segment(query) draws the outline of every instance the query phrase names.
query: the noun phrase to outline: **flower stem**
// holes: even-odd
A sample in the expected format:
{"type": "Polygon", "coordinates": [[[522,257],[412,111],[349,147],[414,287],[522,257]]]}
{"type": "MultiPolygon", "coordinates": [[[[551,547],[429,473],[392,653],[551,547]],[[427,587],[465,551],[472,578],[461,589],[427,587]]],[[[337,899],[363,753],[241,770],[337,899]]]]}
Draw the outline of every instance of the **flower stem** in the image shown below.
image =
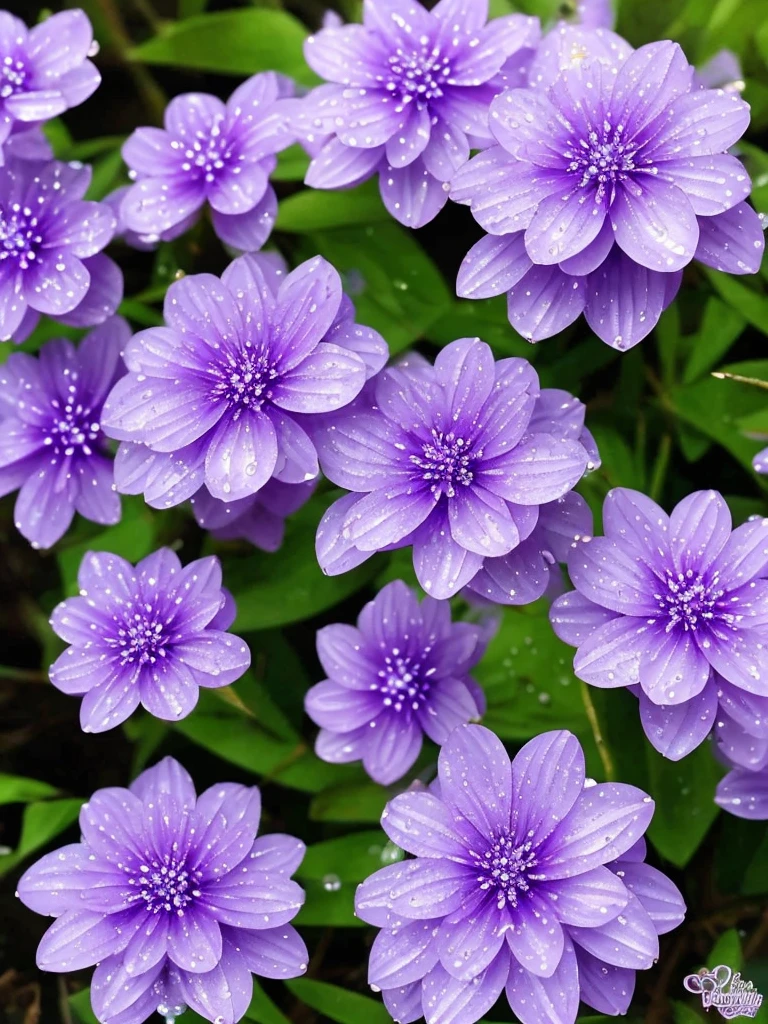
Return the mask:
{"type": "Polygon", "coordinates": [[[615,777],[615,770],[612,758],[605,742],[598,717],[591,696],[588,685],[582,679],[580,683],[582,698],[587,717],[590,724],[595,742],[603,767],[605,775],[607,781],[613,781],[615,777]]]}
{"type": "Polygon", "coordinates": [[[658,501],[662,493],[671,455],[672,439],[670,433],[665,433],[661,439],[657,455],[654,466],[650,487],[649,495],[653,501],[658,501]]]}
{"type": "Polygon", "coordinates": [[[166,101],[165,95],[153,77],[142,64],[132,61],[130,54],[132,43],[119,10],[114,0],[95,0],[109,27],[112,40],[114,54],[132,77],[149,113],[156,124],[162,124],[166,101]]]}

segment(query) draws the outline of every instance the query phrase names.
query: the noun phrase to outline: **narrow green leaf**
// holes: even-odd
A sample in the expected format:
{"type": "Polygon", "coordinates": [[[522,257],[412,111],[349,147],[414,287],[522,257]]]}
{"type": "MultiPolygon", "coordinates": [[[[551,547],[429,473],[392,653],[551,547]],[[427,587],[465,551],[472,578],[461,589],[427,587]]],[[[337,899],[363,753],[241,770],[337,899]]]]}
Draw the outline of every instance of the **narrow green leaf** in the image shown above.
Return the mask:
{"type": "Polygon", "coordinates": [[[730,348],[746,327],[746,321],[739,310],[713,296],[708,299],[704,312],[700,329],[691,340],[691,350],[686,365],[683,377],[684,384],[692,382],[717,365],[725,356],[730,348]]]}
{"type": "Polygon", "coordinates": [[[245,1015],[245,1020],[253,1021],[257,1024],[290,1024],[289,1020],[264,991],[258,981],[254,977],[253,994],[251,1003],[245,1015]]]}
{"type": "Polygon", "coordinates": [[[59,791],[48,783],[15,775],[0,773],[0,805],[16,803],[26,803],[41,800],[56,795],[59,791]]]}
{"type": "Polygon", "coordinates": [[[302,48],[308,32],[297,19],[283,10],[268,8],[244,8],[196,15],[168,24],[166,31],[135,48],[131,53],[132,59],[145,63],[191,68],[238,76],[251,75],[262,71],[273,70],[281,72],[304,84],[316,84],[318,80],[305,63],[302,48]]]}
{"type": "Polygon", "coordinates": [[[730,928],[719,936],[708,957],[706,967],[713,968],[722,964],[729,966],[733,972],[740,971],[743,965],[743,954],[740,936],[736,928],[730,928]]]}
{"type": "Polygon", "coordinates": [[[140,327],[148,327],[161,326],[165,323],[162,313],[147,304],[134,299],[127,298],[123,300],[118,310],[119,314],[124,316],[135,323],[140,327]]]}
{"type": "MultiPolygon", "coordinates": [[[[277,154],[277,166],[270,176],[273,181],[303,181],[311,158],[300,145],[294,144],[277,154]]],[[[326,199],[331,193],[325,192],[326,199]]]]}
{"type": "Polygon", "coordinates": [[[391,1024],[391,1018],[383,1004],[363,995],[323,982],[305,978],[301,978],[284,982],[287,988],[307,1005],[339,1024],[361,1024],[361,1020],[368,1024],[391,1024]]]}
{"type": "Polygon", "coordinates": [[[732,276],[705,267],[708,277],[715,288],[725,302],[738,312],[755,327],[764,334],[768,334],[768,297],[760,294],[732,276]]]}

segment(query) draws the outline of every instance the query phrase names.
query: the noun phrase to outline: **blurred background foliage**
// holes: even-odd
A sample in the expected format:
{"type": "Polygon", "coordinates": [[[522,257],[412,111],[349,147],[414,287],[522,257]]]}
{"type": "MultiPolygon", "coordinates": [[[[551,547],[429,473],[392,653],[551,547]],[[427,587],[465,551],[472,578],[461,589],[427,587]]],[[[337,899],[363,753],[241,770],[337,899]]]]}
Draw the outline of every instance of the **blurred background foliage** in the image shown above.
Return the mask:
{"type": "MultiPolygon", "coordinates": [[[[15,880],[34,855],[77,837],[76,818],[82,799],[101,786],[122,785],[163,754],[174,754],[192,771],[199,789],[225,778],[262,786],[266,829],[296,833],[310,848],[298,875],[309,897],[297,920],[313,955],[307,978],[259,988],[245,1020],[266,1024],[331,1020],[346,1024],[387,1024],[388,1014],[366,986],[367,947],[372,937],[352,914],[355,883],[399,856],[377,824],[389,792],[369,781],[359,766],[329,766],[312,751],[313,730],[301,711],[304,692],[322,676],[314,651],[315,630],[332,621],[352,621],[382,583],[397,577],[414,582],[408,557],[382,554],[347,576],[323,577],[314,558],[314,528],[333,494],[326,484],[292,520],[281,552],[268,556],[245,544],[216,542],[200,531],[185,507],[154,513],[138,498],[124,498],[122,523],[106,530],[80,519],[52,553],[35,553],[13,528],[13,496],[0,501],[0,1015],[9,1024],[92,1024],[85,977],[42,976],[34,967],[34,949],[47,923],[22,908],[13,896],[15,880]],[[252,647],[253,669],[232,688],[204,692],[194,714],[174,727],[139,714],[113,733],[85,736],[78,727],[78,702],[52,689],[46,669],[62,648],[46,622],[53,605],[76,590],[76,569],[86,549],[109,549],[134,561],[166,543],[186,560],[217,552],[238,605],[236,628],[252,647]]],[[[480,335],[499,356],[520,355],[533,361],[544,385],[570,389],[588,404],[588,423],[598,439],[603,466],[579,486],[598,518],[602,498],[614,485],[642,489],[668,508],[692,489],[714,486],[726,495],[737,523],[768,510],[768,479],[755,476],[750,463],[768,429],[768,371],[768,261],[758,276],[736,279],[690,265],[679,296],[651,337],[622,355],[592,337],[582,320],[555,339],[530,347],[508,326],[504,300],[457,301],[453,287],[460,260],[480,233],[466,208],[448,206],[429,227],[410,233],[388,219],[373,181],[345,193],[314,193],[302,188],[307,157],[294,146],[281,155],[275,175],[281,209],[272,241],[292,264],[319,252],[340,269],[361,321],[381,331],[395,354],[415,345],[428,355],[456,337],[480,335]]],[[[656,799],[650,854],[682,887],[689,907],[688,921],[663,941],[659,965],[640,974],[632,1019],[694,1024],[704,1013],[682,987],[683,976],[703,964],[728,963],[768,995],[768,829],[718,813],[711,797],[721,772],[706,744],[678,764],[665,760],[643,739],[634,697],[622,691],[591,691],[591,701],[571,671],[572,651],[554,637],[542,604],[501,612],[499,630],[476,674],[489,696],[487,722],[512,748],[548,728],[570,728],[584,741],[590,774],[639,784],[656,799]]],[[[160,122],[167,97],[193,90],[227,95],[242,77],[272,68],[309,87],[316,81],[302,57],[302,42],[325,14],[324,0],[82,0],[101,46],[102,87],[91,100],[48,128],[57,157],[94,164],[91,198],[100,198],[127,181],[119,147],[133,127],[160,122]]],[[[754,182],[753,205],[768,214],[768,4],[763,0],[620,0],[618,28],[635,46],[658,38],[678,40],[693,63],[702,63],[726,46],[741,60],[753,124],[740,150],[754,182]]],[[[221,272],[228,258],[204,221],[194,231],[150,254],[112,246],[127,281],[122,312],[137,329],[160,323],[164,290],[179,273],[221,272]]],[[[558,0],[490,0],[494,16],[520,9],[550,23],[573,12],[558,0]]],[[[30,352],[66,330],[45,322],[22,348],[30,352]]],[[[18,0],[9,9],[31,23],[48,13],[33,0],[18,0]]],[[[411,777],[431,778],[437,751],[427,746],[411,777]]],[[[336,8],[346,20],[360,20],[359,0],[336,0],[336,8]]],[[[756,1019],[768,1022],[768,1000],[756,1019]]],[[[499,1006],[494,1019],[512,1019],[499,1006]]]]}

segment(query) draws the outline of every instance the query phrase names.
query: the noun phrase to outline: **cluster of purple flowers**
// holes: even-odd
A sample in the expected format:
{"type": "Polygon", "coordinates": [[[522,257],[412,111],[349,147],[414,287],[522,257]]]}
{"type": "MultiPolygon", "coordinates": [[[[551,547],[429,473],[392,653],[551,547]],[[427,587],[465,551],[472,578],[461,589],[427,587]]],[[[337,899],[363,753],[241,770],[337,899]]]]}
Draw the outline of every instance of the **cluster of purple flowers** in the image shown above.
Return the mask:
{"type": "Polygon", "coordinates": [[[488,0],[440,0],[430,12],[417,0],[364,0],[362,25],[328,26],[305,42],[305,55],[308,65],[327,81],[298,103],[292,123],[314,156],[305,180],[312,188],[337,189],[352,187],[377,173],[382,199],[393,218],[414,229],[431,221],[448,201],[448,181],[469,158],[470,148],[484,148],[492,142],[488,118],[490,101],[506,86],[519,84],[540,37],[539,19],[513,14],[488,22],[488,0]]]}
{"type": "Polygon", "coordinates": [[[184,278],[169,287],[164,305],[165,327],[144,330],[133,337],[123,353],[129,373],[118,382],[106,400],[101,422],[107,435],[122,441],[115,468],[117,489],[124,493],[143,493],[150,506],[169,507],[192,497],[204,485],[212,497],[226,503],[252,498],[271,480],[290,485],[306,484],[319,474],[313,419],[346,407],[362,390],[367,377],[382,366],[388,355],[386,343],[374,332],[355,323],[353,307],[342,291],[340,276],[328,262],[318,256],[283,276],[256,254],[236,258],[219,279],[207,273],[184,278]]]}
{"type": "Polygon", "coordinates": [[[148,243],[173,239],[193,226],[205,204],[209,205],[215,232],[223,242],[242,252],[259,250],[270,234],[277,212],[277,199],[268,179],[276,164],[275,155],[295,140],[287,125],[292,83],[273,72],[255,75],[235,90],[226,104],[213,95],[193,93],[175,97],[165,110],[164,129],[145,127],[137,129],[123,146],[123,156],[134,184],[120,196],[121,227],[148,243]]]}
{"type": "Polygon", "coordinates": [[[67,340],[54,340],[43,346],[37,357],[14,352],[0,369],[0,496],[19,489],[14,516],[16,527],[37,548],[50,548],[67,530],[76,511],[88,519],[106,526],[120,521],[122,503],[113,486],[113,461],[100,425],[102,406],[110,389],[124,371],[120,356],[131,334],[127,322],[115,316],[86,336],[77,349],[67,340]]]}
{"type": "Polygon", "coordinates": [[[451,621],[450,603],[427,597],[420,604],[414,594],[402,581],[393,581],[362,609],[356,627],[340,624],[327,625],[317,633],[317,653],[328,678],[309,689],[305,699],[306,712],[321,729],[315,746],[319,757],[334,764],[361,760],[370,777],[385,786],[399,779],[411,768],[421,751],[423,735],[442,745],[455,727],[482,716],[486,707],[483,691],[468,673],[484,653],[485,637],[482,626],[451,621]]]}
{"type": "Polygon", "coordinates": [[[490,124],[497,144],[470,160],[451,181],[451,198],[470,206],[479,224],[489,233],[467,254],[457,281],[460,296],[480,298],[507,293],[510,323],[525,337],[534,342],[557,333],[584,313],[591,328],[605,343],[627,350],[647,335],[678,291],[684,267],[693,259],[728,273],[747,274],[758,271],[765,245],[760,219],[747,203],[751,181],[740,160],[726,151],[738,141],[749,123],[749,107],[734,91],[702,88],[677,43],[655,42],[634,51],[619,37],[603,29],[591,31],[563,26],[542,46],[531,65],[528,87],[506,91],[491,103],[490,124]]]}
{"type": "Polygon", "coordinates": [[[304,890],[291,878],[306,850],[302,841],[283,834],[257,836],[261,810],[259,789],[228,783],[216,784],[197,797],[192,779],[178,762],[169,757],[140,775],[129,787],[98,790],[80,811],[81,841],[48,854],[27,870],[18,883],[18,896],[31,910],[56,918],[38,946],[37,963],[42,970],[67,973],[97,964],[90,993],[95,1014],[104,1024],[140,1024],[157,1012],[171,1022],[189,1007],[211,1022],[234,1024],[242,1018],[251,1000],[253,974],[269,978],[292,978],[306,971],[308,955],[303,941],[290,923],[304,902],[304,890]]]}
{"type": "MultiPolygon", "coordinates": [[[[414,355],[379,374],[347,416],[331,418],[317,434],[321,467],[328,479],[352,492],[330,507],[318,528],[317,553],[321,567],[330,575],[346,571],[382,549],[412,545],[416,575],[425,592],[438,599],[449,598],[472,581],[489,560],[488,577],[500,574],[508,600],[515,600],[516,561],[503,562],[535,528],[540,508],[566,496],[591,464],[592,437],[583,437],[583,407],[565,392],[565,415],[547,416],[546,407],[534,415],[541,396],[537,375],[527,360],[512,358],[495,362],[489,346],[476,338],[456,340],[441,350],[433,366],[414,355]]],[[[482,592],[488,585],[483,577],[475,586],[482,592]]]]}
{"type": "Polygon", "coordinates": [[[79,596],[67,599],[54,609],[50,623],[56,634],[70,645],[49,669],[52,685],[68,694],[82,696],[81,723],[84,732],[102,732],[124,722],[140,704],[158,719],[176,721],[189,715],[198,701],[199,687],[216,688],[230,684],[242,676],[250,664],[250,651],[241,639],[227,632],[237,614],[231,595],[222,588],[222,574],[218,559],[212,556],[198,560],[183,568],[173,551],[164,547],[133,566],[115,554],[87,553],[81,562],[78,575],[79,596]]]}
{"type": "Polygon", "coordinates": [[[734,763],[741,764],[755,738],[764,734],[768,702],[768,519],[757,518],[733,530],[728,506],[716,491],[695,492],[679,503],[669,516],[653,501],[639,492],[619,488],[610,492],[603,506],[604,537],[585,537],[573,545],[566,562],[575,590],[556,599],[549,614],[557,636],[578,649],[573,663],[577,676],[598,687],[629,687],[638,695],[643,726],[649,741],[666,756],[678,760],[699,745],[713,730],[734,763]]]}
{"type": "Polygon", "coordinates": [[[388,802],[381,823],[389,838],[414,858],[379,870],[356,890],[356,912],[363,920],[381,929],[370,952],[369,983],[381,992],[392,1017],[403,1024],[425,1017],[428,1024],[448,1019],[458,1024],[473,1024],[486,1014],[503,992],[521,1024],[573,1023],[580,999],[601,1013],[625,1014],[633,994],[635,971],[651,967],[658,954],[658,936],[680,924],[686,909],[679,891],[662,873],[645,864],[644,834],[653,814],[653,800],[636,787],[614,783],[595,785],[585,779],[584,758],[578,741],[568,732],[548,732],[528,742],[511,762],[503,745],[488,729],[470,724],[454,730],[441,750],[436,783],[427,791],[409,791],[388,802]]]}

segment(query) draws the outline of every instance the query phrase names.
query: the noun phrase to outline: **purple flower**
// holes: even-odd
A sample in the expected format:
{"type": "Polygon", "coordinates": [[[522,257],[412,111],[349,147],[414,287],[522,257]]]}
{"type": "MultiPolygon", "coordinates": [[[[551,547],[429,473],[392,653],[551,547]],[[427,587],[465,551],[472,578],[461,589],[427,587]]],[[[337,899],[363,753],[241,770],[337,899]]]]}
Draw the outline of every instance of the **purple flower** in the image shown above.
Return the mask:
{"type": "Polygon", "coordinates": [[[18,884],[18,896],[32,911],[57,918],[41,939],[37,954],[39,969],[65,973],[96,965],[91,988],[92,1009],[101,1024],[140,1024],[156,1012],[173,1019],[188,1007],[215,1024],[235,1024],[243,1017],[252,996],[252,974],[272,978],[295,978],[307,969],[307,949],[290,922],[304,902],[304,890],[289,878],[303,859],[304,843],[286,834],[257,836],[261,807],[259,789],[230,783],[216,784],[197,797],[192,779],[178,762],[168,757],[139,776],[128,788],[99,789],[80,810],[81,841],[46,855],[25,872],[18,884]]]}
{"type": "MultiPolygon", "coordinates": [[[[639,686],[649,702],[656,705],[687,705],[696,698],[701,702],[713,670],[740,692],[768,697],[768,580],[762,578],[768,570],[768,519],[757,519],[732,530],[731,515],[723,498],[716,491],[696,491],[678,504],[670,516],[640,492],[619,488],[608,493],[603,509],[604,537],[585,538],[570,551],[567,568],[576,590],[557,599],[549,615],[557,635],[579,649],[573,662],[576,674],[595,687],[639,686]]],[[[690,714],[704,713],[703,703],[689,706],[690,714]]]]}
{"type": "Polygon", "coordinates": [[[756,273],[765,247],[760,220],[746,202],[751,182],[740,160],[726,152],[741,136],[749,124],[749,107],[733,91],[700,89],[679,45],[669,42],[651,43],[635,51],[611,32],[561,26],[542,46],[529,71],[530,88],[508,90],[491,102],[490,126],[498,144],[475,157],[452,179],[451,198],[470,206],[477,221],[489,233],[472,248],[460,268],[457,289],[462,297],[481,298],[507,293],[510,324],[528,340],[537,341],[559,332],[584,313],[591,328],[607,343],[623,351],[647,336],[679,289],[683,268],[694,258],[718,270],[736,274],[756,273]]]}
{"type": "Polygon", "coordinates": [[[382,373],[370,386],[374,405],[360,404],[346,416],[338,416],[317,436],[323,472],[330,480],[352,492],[331,506],[318,528],[317,553],[321,567],[329,574],[342,573],[382,549],[413,545],[415,574],[424,590],[438,599],[453,596],[479,572],[485,558],[505,556],[519,544],[538,506],[564,496],[583,475],[590,457],[581,442],[529,428],[539,392],[538,378],[527,360],[515,358],[494,362],[490,348],[477,338],[454,341],[441,350],[433,367],[417,355],[382,373]]]}
{"type": "Polygon", "coordinates": [[[407,773],[420,754],[424,733],[437,744],[444,744],[453,728],[481,716],[485,710],[484,692],[468,674],[482,656],[486,644],[483,627],[462,622],[452,623],[449,603],[426,597],[420,605],[413,591],[398,579],[384,587],[362,610],[356,627],[336,623],[321,629],[317,635],[317,653],[328,678],[309,689],[304,703],[308,716],[321,727],[316,744],[317,755],[332,764],[362,760],[366,772],[377,782],[387,786],[407,773]]]}
{"type": "Polygon", "coordinates": [[[222,540],[246,540],[258,548],[270,552],[278,551],[283,542],[286,518],[305,504],[315,490],[316,481],[312,480],[305,483],[285,484],[272,477],[257,494],[232,502],[225,502],[211,496],[204,486],[191,499],[195,518],[200,526],[222,540]]]}
{"type": "Polygon", "coordinates": [[[496,735],[479,725],[458,726],[439,754],[437,787],[431,792],[405,792],[388,803],[381,824],[392,841],[415,857],[376,872],[357,889],[356,913],[380,929],[370,953],[369,983],[381,991],[390,1015],[404,1024],[424,1016],[428,1024],[449,1020],[457,1024],[474,1024],[490,1010],[503,991],[521,1024],[573,1024],[580,998],[601,1012],[624,1013],[632,996],[635,970],[650,968],[658,954],[658,935],[677,926],[686,911],[678,889],[660,872],[642,863],[645,852],[642,836],[653,815],[653,800],[636,787],[615,783],[595,784],[585,780],[584,756],[576,737],[565,731],[545,733],[527,743],[512,761],[496,735]]]}
{"type": "MultiPolygon", "coordinates": [[[[558,499],[540,506],[529,506],[527,519],[517,519],[521,542],[506,556],[485,559],[483,566],[467,586],[467,596],[476,595],[499,604],[521,605],[530,603],[547,594],[557,597],[562,590],[562,574],[557,564],[566,562],[571,546],[582,537],[591,535],[593,527],[592,514],[584,498],[572,491],[558,499]]],[[[528,429],[533,432],[547,432],[553,436],[580,442],[589,454],[589,471],[599,467],[600,459],[594,439],[584,425],[585,405],[568,392],[557,389],[543,389],[537,401],[528,429]]]]}
{"type": "MultiPolygon", "coordinates": [[[[110,306],[108,314],[77,320],[70,316],[85,302],[101,308],[105,302],[94,295],[89,298],[92,282],[91,273],[110,276],[98,263],[94,271],[93,259],[111,240],[117,222],[106,204],[82,199],[92,179],[89,167],[55,161],[43,162],[13,159],[0,169],[0,340],[6,341],[15,336],[29,312],[62,319],[69,314],[69,322],[77,326],[90,325],[113,313],[120,296],[110,306]]],[[[27,320],[22,333],[29,333],[31,323],[27,320]]],[[[90,305],[83,307],[92,315],[90,305]]],[[[114,283],[107,290],[114,292],[114,283]]]]}
{"type": "Polygon", "coordinates": [[[719,704],[716,725],[713,732],[716,753],[719,759],[732,770],[718,784],[715,800],[719,806],[739,817],[761,820],[768,820],[768,697],[761,697],[728,687],[718,676],[712,685],[717,685],[719,704]]]}
{"type": "Polygon", "coordinates": [[[19,488],[14,514],[15,526],[37,548],[49,548],[64,535],[77,511],[86,518],[106,526],[120,521],[121,512],[120,498],[114,490],[112,457],[100,423],[103,402],[110,388],[124,371],[119,356],[130,335],[130,328],[122,318],[115,317],[86,336],[77,349],[68,340],[55,340],[43,345],[38,357],[14,352],[0,369],[0,494],[5,495],[19,488]]]}
{"type": "Polygon", "coordinates": [[[80,595],[66,600],[53,609],[51,627],[69,646],[50,668],[50,681],[63,692],[83,697],[80,716],[84,732],[103,732],[125,721],[140,704],[155,717],[173,722],[189,715],[197,703],[200,687],[217,688],[235,682],[250,666],[250,652],[242,640],[226,631],[235,619],[234,601],[222,587],[220,562],[213,556],[197,560],[182,569],[179,559],[169,548],[161,548],[133,567],[114,553],[86,553],[77,572],[80,595]]]}
{"type": "Polygon", "coordinates": [[[320,256],[306,262],[283,278],[273,261],[250,255],[235,260],[219,279],[208,274],[187,277],[170,285],[164,305],[165,327],[140,331],[126,347],[124,358],[131,372],[113,389],[105,405],[103,424],[108,435],[124,441],[116,461],[116,485],[122,493],[143,493],[149,505],[162,508],[183,502],[205,485],[212,496],[228,503],[255,495],[271,478],[293,485],[314,479],[319,472],[316,450],[308,431],[318,415],[338,410],[353,400],[363,387],[367,375],[387,359],[387,346],[377,333],[354,323],[352,304],[343,296],[339,274],[320,256]]]}
{"type": "Polygon", "coordinates": [[[286,81],[271,71],[253,76],[235,90],[226,104],[214,96],[195,92],[175,97],[165,110],[164,129],[146,127],[137,129],[123,145],[123,156],[135,181],[122,200],[122,218],[126,228],[152,242],[173,239],[188,229],[196,220],[203,205],[209,204],[215,233],[225,243],[241,251],[259,250],[270,234],[277,212],[277,199],[268,179],[276,164],[275,154],[295,141],[286,123],[289,110],[286,81]]]}
{"type": "Polygon", "coordinates": [[[0,163],[3,157],[3,145],[15,128],[22,130],[28,125],[49,120],[82,103],[95,91],[100,82],[100,74],[90,60],[94,45],[91,25],[83,10],[68,10],[51,16],[29,30],[23,22],[6,11],[0,11],[0,163]]]}
{"type": "Polygon", "coordinates": [[[433,219],[447,201],[447,182],[469,158],[470,148],[485,148],[492,140],[488,125],[488,103],[507,85],[523,82],[523,71],[539,39],[539,19],[516,14],[487,23],[488,0],[441,0],[430,12],[415,0],[364,0],[363,24],[324,28],[305,43],[305,57],[310,66],[329,83],[314,90],[298,105],[294,123],[299,134],[307,137],[313,159],[305,180],[310,187],[328,189],[348,188],[378,173],[382,198],[389,212],[401,223],[416,229],[433,219]],[[317,141],[323,145],[315,155],[317,141]]]}
{"type": "Polygon", "coordinates": [[[760,474],[764,474],[768,473],[768,447],[763,449],[754,456],[752,464],[756,472],[760,474]]]}

